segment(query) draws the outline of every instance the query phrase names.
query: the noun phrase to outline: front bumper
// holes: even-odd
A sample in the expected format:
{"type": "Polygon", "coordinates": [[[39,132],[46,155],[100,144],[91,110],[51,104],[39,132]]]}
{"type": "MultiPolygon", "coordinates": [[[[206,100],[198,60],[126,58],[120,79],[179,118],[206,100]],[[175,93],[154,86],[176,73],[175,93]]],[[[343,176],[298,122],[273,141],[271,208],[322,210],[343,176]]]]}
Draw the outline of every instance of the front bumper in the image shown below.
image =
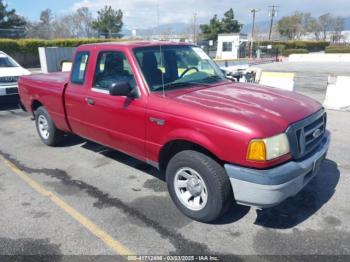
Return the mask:
{"type": "Polygon", "coordinates": [[[18,94],[18,84],[16,83],[17,84],[0,85],[0,96],[18,95],[16,94],[18,94]]]}
{"type": "Polygon", "coordinates": [[[299,161],[291,161],[273,168],[265,170],[259,170],[236,166],[231,164],[226,164],[225,168],[230,180],[235,198],[236,202],[240,204],[262,208],[271,207],[280,203],[289,197],[296,195],[317,173],[322,162],[325,158],[330,144],[330,135],[327,130],[319,146],[315,149],[311,155],[304,159],[299,161]]]}

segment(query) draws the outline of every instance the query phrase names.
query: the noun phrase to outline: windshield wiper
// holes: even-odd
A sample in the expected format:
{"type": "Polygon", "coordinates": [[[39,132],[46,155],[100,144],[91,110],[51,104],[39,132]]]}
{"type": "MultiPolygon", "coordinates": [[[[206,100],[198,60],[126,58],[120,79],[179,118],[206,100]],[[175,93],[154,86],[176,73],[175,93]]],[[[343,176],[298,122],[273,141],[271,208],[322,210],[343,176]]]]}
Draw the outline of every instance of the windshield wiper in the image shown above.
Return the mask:
{"type": "MultiPolygon", "coordinates": [[[[209,85],[213,83],[213,81],[206,81],[209,80],[215,80],[219,79],[221,80],[223,79],[219,76],[210,76],[195,82],[174,82],[168,83],[164,85],[164,90],[172,88],[177,88],[202,85],[207,86],[211,86],[209,85]]],[[[154,91],[158,91],[163,89],[163,86],[159,85],[161,86],[154,87],[153,90],[154,91]]]]}
{"type": "Polygon", "coordinates": [[[200,84],[201,83],[187,82],[173,82],[171,83],[165,84],[164,86],[160,85],[162,86],[158,86],[152,90],[154,91],[158,91],[163,89],[164,87],[164,90],[167,89],[173,88],[186,87],[200,84]]]}
{"type": "Polygon", "coordinates": [[[221,77],[217,75],[211,75],[213,76],[209,76],[201,80],[202,81],[205,83],[213,83],[217,81],[215,80],[221,80],[221,81],[225,80],[221,77]]]}

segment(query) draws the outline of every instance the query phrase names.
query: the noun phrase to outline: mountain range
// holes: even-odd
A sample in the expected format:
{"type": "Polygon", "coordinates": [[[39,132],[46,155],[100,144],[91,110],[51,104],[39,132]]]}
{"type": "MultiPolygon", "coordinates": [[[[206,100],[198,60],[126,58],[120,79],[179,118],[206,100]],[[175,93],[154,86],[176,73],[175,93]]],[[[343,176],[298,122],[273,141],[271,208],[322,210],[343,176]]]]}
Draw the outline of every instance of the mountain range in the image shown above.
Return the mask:
{"type": "MultiPolygon", "coordinates": [[[[162,24],[158,26],[156,26],[152,28],[141,29],[137,29],[137,35],[140,36],[145,36],[161,34],[165,32],[170,30],[174,34],[182,34],[186,32],[187,31],[188,32],[191,25],[187,23],[177,22],[179,23],[174,23],[162,24]]],[[[267,21],[262,21],[256,22],[256,29],[257,27],[260,31],[264,31],[267,32],[269,29],[270,25],[270,21],[266,20],[267,21]]],[[[244,25],[242,29],[242,33],[250,33],[252,29],[252,25],[253,24],[249,23],[244,25]]],[[[132,32],[132,30],[127,28],[125,28],[121,31],[124,36],[131,36],[132,32]]],[[[348,18],[345,18],[345,23],[344,30],[350,30],[350,17],[346,17],[348,18]]]]}
{"type": "MultiPolygon", "coordinates": [[[[153,27],[144,29],[136,29],[137,31],[137,35],[139,36],[143,36],[156,35],[161,34],[167,31],[171,30],[172,34],[182,34],[187,31],[191,24],[178,22],[179,23],[174,23],[162,24],[158,26],[153,27]]],[[[131,36],[132,32],[132,30],[125,28],[121,31],[124,36],[131,36]]]]}

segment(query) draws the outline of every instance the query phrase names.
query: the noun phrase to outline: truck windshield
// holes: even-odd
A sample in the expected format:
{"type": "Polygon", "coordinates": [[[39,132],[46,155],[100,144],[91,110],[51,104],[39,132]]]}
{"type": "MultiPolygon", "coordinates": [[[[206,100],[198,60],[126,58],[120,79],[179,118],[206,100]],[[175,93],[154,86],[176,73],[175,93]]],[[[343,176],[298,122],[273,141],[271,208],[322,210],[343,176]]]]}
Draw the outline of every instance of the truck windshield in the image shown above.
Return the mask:
{"type": "Polygon", "coordinates": [[[19,66],[13,61],[11,61],[13,60],[9,58],[4,56],[0,56],[0,68],[15,67],[19,66]]]}
{"type": "Polygon", "coordinates": [[[172,90],[178,88],[200,85],[208,85],[224,81],[226,80],[224,75],[218,67],[202,49],[198,47],[189,45],[177,46],[169,46],[163,45],[161,46],[157,46],[137,48],[134,49],[134,53],[144,76],[152,92],[153,91],[172,90]]]}

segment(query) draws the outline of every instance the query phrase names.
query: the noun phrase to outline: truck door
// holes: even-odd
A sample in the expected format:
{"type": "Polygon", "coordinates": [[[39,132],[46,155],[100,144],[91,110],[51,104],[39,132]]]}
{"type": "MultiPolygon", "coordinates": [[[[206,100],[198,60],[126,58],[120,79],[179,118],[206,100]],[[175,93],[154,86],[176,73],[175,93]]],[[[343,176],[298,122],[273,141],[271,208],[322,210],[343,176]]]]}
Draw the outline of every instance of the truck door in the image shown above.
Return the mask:
{"type": "Polygon", "coordinates": [[[121,51],[100,51],[96,56],[93,78],[86,89],[84,112],[86,121],[88,126],[88,137],[97,142],[129,154],[143,160],[145,159],[145,98],[133,98],[122,96],[111,96],[109,93],[109,87],[111,83],[120,81],[127,82],[134,88],[138,88],[135,80],[133,71],[125,54],[121,51]]]}
{"type": "Polygon", "coordinates": [[[91,56],[90,51],[78,51],[75,56],[75,57],[72,69],[71,78],[65,93],[64,96],[64,100],[68,121],[71,128],[74,133],[83,137],[89,138],[89,127],[86,114],[85,116],[86,104],[85,98],[86,96],[87,90],[85,86],[88,81],[88,76],[92,73],[88,71],[91,67],[88,66],[91,56]]]}

